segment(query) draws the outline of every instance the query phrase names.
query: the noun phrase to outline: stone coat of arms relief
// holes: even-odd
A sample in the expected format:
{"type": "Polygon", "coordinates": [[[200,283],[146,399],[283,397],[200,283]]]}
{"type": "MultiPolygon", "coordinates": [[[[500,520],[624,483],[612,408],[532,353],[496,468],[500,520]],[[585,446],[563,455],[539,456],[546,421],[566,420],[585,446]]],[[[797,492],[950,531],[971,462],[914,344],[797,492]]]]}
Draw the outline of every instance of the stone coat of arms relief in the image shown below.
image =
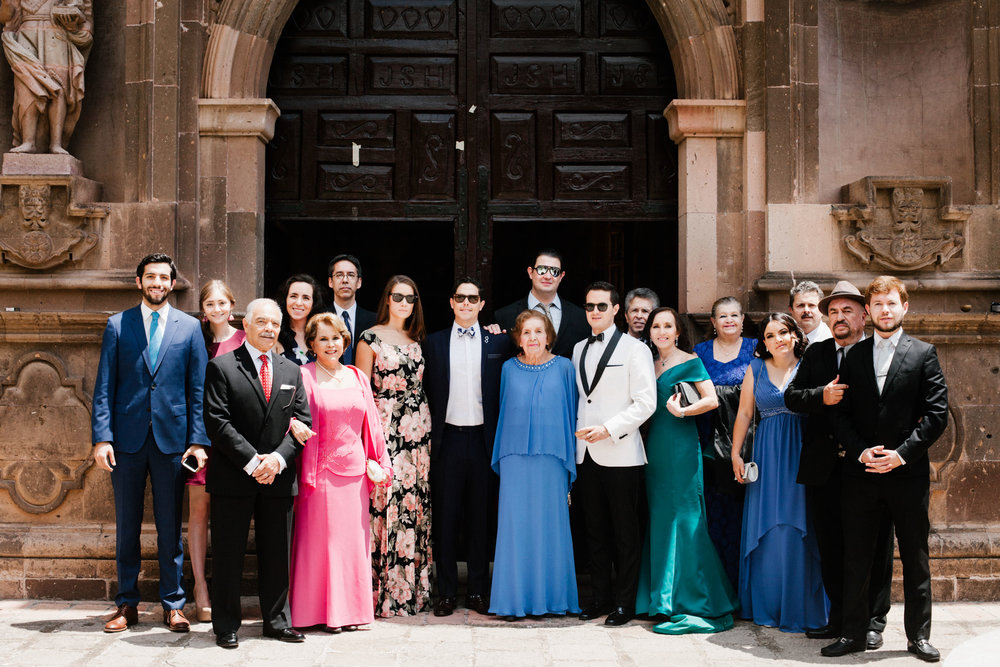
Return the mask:
{"type": "Polygon", "coordinates": [[[901,272],[918,270],[933,265],[940,265],[961,255],[966,242],[965,224],[971,215],[971,209],[952,206],[950,178],[928,179],[882,177],[867,177],[844,187],[845,204],[833,207],[833,216],[847,229],[842,238],[847,251],[867,265],[876,265],[901,272]]]}

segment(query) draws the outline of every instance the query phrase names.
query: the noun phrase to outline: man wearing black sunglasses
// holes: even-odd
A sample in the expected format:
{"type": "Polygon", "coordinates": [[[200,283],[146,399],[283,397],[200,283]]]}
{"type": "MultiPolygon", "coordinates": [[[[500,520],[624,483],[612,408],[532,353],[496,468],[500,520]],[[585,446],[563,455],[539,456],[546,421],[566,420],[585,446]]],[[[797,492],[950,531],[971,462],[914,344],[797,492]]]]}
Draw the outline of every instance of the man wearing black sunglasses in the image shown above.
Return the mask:
{"type": "Polygon", "coordinates": [[[656,404],[656,388],[652,355],[647,345],[615,328],[614,320],[619,308],[619,296],[615,287],[608,282],[594,282],[587,288],[585,303],[591,334],[575,346],[572,360],[577,370],[579,397],[577,417],[577,487],[583,507],[590,560],[592,603],[578,615],[582,621],[606,615],[605,625],[622,626],[634,617],[642,541],[640,518],[644,468],[646,456],[639,428],[654,412],[656,404]]]}
{"type": "Polygon", "coordinates": [[[451,616],[456,606],[458,537],[461,531],[466,535],[468,574],[465,606],[481,614],[488,613],[490,545],[497,522],[489,520],[498,484],[490,465],[499,409],[499,394],[502,365],[512,352],[509,336],[484,330],[477,319],[486,302],[481,297],[481,284],[475,278],[463,277],[456,282],[450,302],[455,318],[452,326],[429,335],[423,348],[426,361],[424,383],[431,414],[431,471],[434,554],[437,567],[438,599],[433,611],[436,616],[451,616]]]}
{"type": "Polygon", "coordinates": [[[496,311],[495,318],[502,329],[510,330],[519,314],[525,310],[536,310],[543,313],[549,317],[557,333],[556,339],[551,352],[571,359],[574,345],[588,335],[589,329],[584,312],[579,306],[560,299],[558,292],[559,286],[565,275],[562,265],[561,255],[556,251],[547,249],[537,253],[531,266],[526,269],[532,285],[529,295],[496,311]]]}

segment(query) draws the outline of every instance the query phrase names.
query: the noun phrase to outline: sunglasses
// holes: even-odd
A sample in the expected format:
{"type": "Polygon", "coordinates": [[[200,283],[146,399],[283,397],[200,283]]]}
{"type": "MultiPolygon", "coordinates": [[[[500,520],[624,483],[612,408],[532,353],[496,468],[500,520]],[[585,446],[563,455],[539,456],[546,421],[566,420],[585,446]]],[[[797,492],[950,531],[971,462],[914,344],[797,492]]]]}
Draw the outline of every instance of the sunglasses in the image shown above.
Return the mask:
{"type": "Polygon", "coordinates": [[[600,312],[605,312],[609,309],[611,304],[606,302],[598,303],[588,303],[590,302],[584,304],[584,309],[588,312],[592,312],[596,309],[600,312]]]}
{"type": "Polygon", "coordinates": [[[547,274],[551,275],[554,278],[559,277],[564,271],[559,267],[540,265],[533,268],[536,274],[543,276],[547,274]]]}
{"type": "Polygon", "coordinates": [[[481,298],[479,295],[455,294],[451,298],[457,303],[464,303],[467,299],[470,304],[478,304],[481,298]]]}
{"type": "Polygon", "coordinates": [[[405,299],[408,304],[414,304],[418,300],[418,296],[414,294],[410,294],[406,295],[399,293],[394,292],[389,295],[394,302],[399,303],[405,299]]]}

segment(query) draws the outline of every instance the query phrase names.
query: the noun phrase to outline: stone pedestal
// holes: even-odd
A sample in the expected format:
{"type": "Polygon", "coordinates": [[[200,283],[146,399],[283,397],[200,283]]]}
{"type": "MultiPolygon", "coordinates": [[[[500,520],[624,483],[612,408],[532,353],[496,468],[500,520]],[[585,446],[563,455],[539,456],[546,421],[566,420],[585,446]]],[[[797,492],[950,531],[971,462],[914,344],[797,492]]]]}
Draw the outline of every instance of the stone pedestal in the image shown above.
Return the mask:
{"type": "Polygon", "coordinates": [[[83,177],[82,162],[68,155],[5,153],[0,168],[0,264],[11,264],[30,269],[49,269],[81,257],[98,244],[97,224],[109,215],[109,208],[94,203],[100,199],[102,184],[83,177]]]}

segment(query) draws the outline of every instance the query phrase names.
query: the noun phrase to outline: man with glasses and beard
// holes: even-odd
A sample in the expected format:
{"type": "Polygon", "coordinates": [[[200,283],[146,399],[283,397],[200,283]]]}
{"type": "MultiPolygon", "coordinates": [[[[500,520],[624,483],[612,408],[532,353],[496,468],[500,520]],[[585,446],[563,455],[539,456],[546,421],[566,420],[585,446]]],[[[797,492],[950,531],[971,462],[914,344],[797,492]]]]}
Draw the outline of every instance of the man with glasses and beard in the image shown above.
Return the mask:
{"type": "Polygon", "coordinates": [[[820,650],[823,656],[836,657],[866,650],[866,632],[869,622],[869,575],[878,545],[881,515],[887,512],[894,526],[903,569],[904,623],[908,651],[927,662],[940,661],[940,654],[929,642],[931,623],[931,577],[929,567],[929,450],[947,425],[948,391],[935,347],[903,332],[902,325],[909,303],[905,284],[891,275],[875,278],[866,291],[866,308],[875,328],[875,335],[855,345],[840,366],[840,381],[849,387],[837,408],[834,431],[845,452],[842,504],[844,535],[844,584],[841,638],[820,650]]]}
{"type": "Polygon", "coordinates": [[[641,519],[645,452],[639,428],[655,411],[656,389],[652,353],[647,345],[617,329],[613,324],[619,308],[619,295],[614,286],[606,282],[594,282],[586,290],[585,308],[591,333],[574,348],[572,360],[577,372],[579,395],[577,418],[577,485],[583,508],[590,559],[592,602],[578,616],[583,621],[606,615],[605,625],[621,626],[634,618],[642,542],[641,519]]]}
{"type": "MultiPolygon", "coordinates": [[[[833,422],[836,417],[836,407],[851,388],[841,382],[839,374],[843,359],[855,344],[864,339],[865,301],[858,289],[848,281],[839,281],[831,294],[819,301],[818,308],[828,318],[833,337],[810,345],[804,354],[797,373],[790,382],[784,394],[786,406],[793,411],[806,414],[797,480],[806,487],[807,509],[812,520],[819,549],[824,586],[830,602],[829,622],[825,627],[806,629],[806,636],[815,639],[840,637],[843,593],[844,545],[841,505],[844,453],[834,433],[833,422]]],[[[870,617],[866,637],[866,650],[880,648],[890,604],[893,548],[891,523],[885,513],[872,513],[869,518],[880,526],[870,573],[869,600],[870,617]]]]}
{"type": "Polygon", "coordinates": [[[190,626],[182,611],[185,601],[182,579],[183,552],[181,526],[181,512],[185,477],[181,461],[192,455],[199,470],[208,458],[203,448],[209,444],[203,421],[203,392],[207,353],[199,321],[166,303],[176,281],[177,269],[169,255],[158,253],[143,258],[136,269],[136,284],[142,295],[141,304],[110,317],[105,328],[93,396],[92,427],[94,460],[99,468],[111,473],[116,517],[117,612],[105,623],[104,632],[121,632],[138,622],[137,606],[140,599],[138,583],[141,561],[140,538],[147,475],[151,483],[160,575],[159,592],[166,626],[173,632],[187,632],[190,626]]]}
{"type": "Polygon", "coordinates": [[[452,326],[429,335],[423,347],[426,362],[424,384],[431,413],[431,480],[433,511],[433,539],[439,597],[434,608],[435,616],[450,616],[456,607],[458,538],[464,532],[468,567],[465,607],[481,614],[488,614],[490,545],[494,537],[496,521],[490,519],[497,491],[496,477],[491,468],[491,459],[499,412],[499,396],[502,365],[511,354],[510,338],[484,329],[478,319],[486,301],[481,298],[481,283],[472,277],[462,277],[455,284],[449,303],[455,315],[452,326]]]}
{"type": "Polygon", "coordinates": [[[536,253],[534,263],[526,269],[532,286],[528,296],[495,311],[495,319],[503,330],[508,331],[512,328],[517,317],[523,310],[536,310],[545,314],[550,319],[557,334],[555,342],[551,349],[554,354],[570,358],[577,343],[588,335],[589,327],[583,310],[574,304],[561,300],[557,292],[560,284],[565,276],[561,255],[555,250],[547,249],[536,253]]]}

